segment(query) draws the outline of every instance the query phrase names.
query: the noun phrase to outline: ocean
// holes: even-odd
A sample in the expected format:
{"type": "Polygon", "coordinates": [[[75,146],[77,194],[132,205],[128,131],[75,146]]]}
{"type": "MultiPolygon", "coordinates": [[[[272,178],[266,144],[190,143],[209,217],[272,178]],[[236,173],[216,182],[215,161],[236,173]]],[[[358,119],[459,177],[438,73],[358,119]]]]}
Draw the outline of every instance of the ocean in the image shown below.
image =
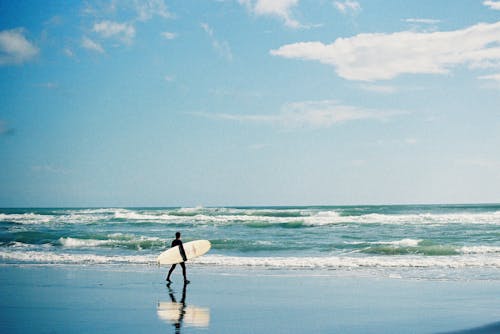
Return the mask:
{"type": "Polygon", "coordinates": [[[190,261],[189,265],[206,266],[228,270],[232,268],[270,270],[309,270],[313,274],[329,271],[359,275],[380,275],[386,277],[406,277],[420,279],[467,280],[472,279],[500,280],[500,204],[481,205],[410,205],[273,207],[205,207],[183,208],[48,208],[0,209],[0,265],[42,264],[47,265],[84,265],[88,266],[117,265],[154,266],[159,253],[169,247],[176,231],[180,231],[184,242],[199,239],[209,239],[213,246],[208,254],[190,261]]]}

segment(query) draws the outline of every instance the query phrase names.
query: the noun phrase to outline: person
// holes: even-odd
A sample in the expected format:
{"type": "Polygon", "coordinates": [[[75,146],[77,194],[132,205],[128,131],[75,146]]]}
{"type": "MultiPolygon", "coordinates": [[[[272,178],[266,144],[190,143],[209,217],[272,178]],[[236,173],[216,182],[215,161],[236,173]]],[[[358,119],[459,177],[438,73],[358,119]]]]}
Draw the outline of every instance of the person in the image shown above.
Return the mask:
{"type": "MultiPolygon", "coordinates": [[[[187,280],[186,271],[185,261],[187,261],[186,255],[184,249],[183,244],[181,240],[181,233],[177,231],[175,235],[176,239],[172,241],[171,246],[172,248],[178,246],[179,246],[180,253],[184,261],[179,263],[182,268],[182,271],[184,279],[184,284],[189,284],[190,282],[191,281],[187,280]]],[[[170,269],[167,276],[166,281],[170,284],[171,282],[170,277],[173,271],[176,267],[176,264],[173,264],[170,269]]]]}

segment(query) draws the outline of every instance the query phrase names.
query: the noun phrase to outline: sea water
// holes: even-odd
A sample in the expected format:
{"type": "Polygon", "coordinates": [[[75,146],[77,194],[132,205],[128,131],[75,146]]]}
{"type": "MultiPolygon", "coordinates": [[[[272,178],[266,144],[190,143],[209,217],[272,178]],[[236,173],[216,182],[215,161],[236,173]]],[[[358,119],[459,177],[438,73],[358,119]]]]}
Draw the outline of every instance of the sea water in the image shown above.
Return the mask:
{"type": "Polygon", "coordinates": [[[213,249],[206,255],[190,261],[192,265],[228,270],[232,268],[270,270],[309,270],[313,273],[324,271],[348,272],[352,274],[429,279],[477,279],[500,280],[500,204],[483,205],[425,205],[285,207],[205,207],[183,208],[90,208],[0,209],[0,264],[119,265],[155,265],[158,254],[168,248],[176,232],[180,230],[184,242],[199,239],[209,239],[213,249]]]}

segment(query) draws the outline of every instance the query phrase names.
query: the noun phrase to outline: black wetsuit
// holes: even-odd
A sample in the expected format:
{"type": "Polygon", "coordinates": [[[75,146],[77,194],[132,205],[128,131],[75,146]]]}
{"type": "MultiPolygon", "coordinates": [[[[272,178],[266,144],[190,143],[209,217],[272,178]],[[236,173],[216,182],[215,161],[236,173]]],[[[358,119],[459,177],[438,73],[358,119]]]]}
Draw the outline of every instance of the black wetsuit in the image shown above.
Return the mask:
{"type": "MultiPolygon", "coordinates": [[[[174,239],[171,244],[171,248],[178,246],[179,246],[180,253],[184,261],[187,261],[186,255],[184,250],[182,241],[179,239],[174,239]]],[[[186,267],[184,262],[179,263],[182,269],[184,279],[185,283],[189,283],[186,276],[186,267]]],[[[170,282],[170,277],[172,273],[176,266],[176,264],[173,264],[170,269],[166,280],[170,282]]]]}
{"type": "Polygon", "coordinates": [[[171,244],[171,246],[172,248],[178,246],[179,246],[181,256],[185,262],[187,260],[183,246],[183,244],[181,240],[179,239],[174,239],[171,244]]]}

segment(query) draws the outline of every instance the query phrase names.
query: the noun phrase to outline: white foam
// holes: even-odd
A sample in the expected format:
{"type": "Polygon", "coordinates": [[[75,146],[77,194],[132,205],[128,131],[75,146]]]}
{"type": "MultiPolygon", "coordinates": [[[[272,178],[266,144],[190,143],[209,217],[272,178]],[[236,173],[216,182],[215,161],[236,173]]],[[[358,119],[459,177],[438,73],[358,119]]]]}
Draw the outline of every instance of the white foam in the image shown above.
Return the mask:
{"type": "Polygon", "coordinates": [[[355,223],[360,224],[387,224],[391,225],[410,224],[436,225],[457,224],[477,224],[500,225],[500,211],[487,213],[440,214],[422,213],[424,214],[368,214],[356,216],[343,216],[335,210],[315,212],[302,212],[303,215],[298,217],[267,216],[262,211],[260,216],[259,211],[256,210],[249,215],[242,211],[231,211],[234,215],[223,214],[219,215],[214,211],[209,214],[201,213],[194,216],[180,217],[176,218],[186,220],[195,220],[201,222],[230,223],[233,222],[251,222],[253,221],[266,222],[270,224],[281,223],[296,223],[301,222],[308,226],[321,226],[326,225],[355,223]]]}
{"type": "MultiPolygon", "coordinates": [[[[207,255],[189,261],[190,263],[220,267],[247,267],[281,269],[352,269],[375,268],[439,268],[443,269],[470,268],[495,268],[500,269],[500,256],[468,254],[457,256],[374,256],[364,257],[342,256],[316,257],[246,257],[215,255],[207,255]]],[[[116,255],[76,254],[48,251],[26,250],[11,250],[5,251],[0,251],[0,260],[7,262],[65,264],[120,264],[124,263],[135,264],[156,264],[156,255],[132,255],[122,256],[116,255]]]]}
{"type": "Polygon", "coordinates": [[[422,240],[423,239],[411,239],[408,238],[404,239],[395,241],[381,242],[377,243],[380,244],[391,245],[403,247],[417,247],[422,240]]]}
{"type": "Polygon", "coordinates": [[[61,211],[67,215],[44,215],[32,213],[16,214],[0,214],[0,220],[7,220],[22,224],[59,223],[91,223],[112,218],[122,219],[130,221],[150,221],[161,222],[166,221],[208,223],[226,224],[237,222],[252,222],[257,221],[270,224],[281,223],[302,223],[307,226],[318,226],[334,224],[347,224],[351,223],[366,224],[416,224],[435,225],[458,224],[483,224],[500,225],[500,211],[476,213],[445,213],[441,214],[429,213],[407,214],[382,214],[374,213],[356,216],[357,215],[343,216],[340,211],[332,210],[324,211],[291,209],[287,210],[212,208],[195,207],[190,208],[155,210],[140,210],[112,208],[108,209],[92,209],[70,210],[61,211]],[[284,217],[277,215],[284,212],[290,212],[301,216],[284,217]],[[189,215],[175,215],[175,211],[189,215]],[[277,217],[273,215],[276,211],[277,217]]]}
{"type": "Polygon", "coordinates": [[[500,254],[500,246],[464,246],[459,249],[460,254],[492,254],[496,253],[500,254]]]}
{"type": "Polygon", "coordinates": [[[124,263],[131,264],[153,264],[156,260],[156,256],[137,255],[131,256],[108,256],[92,254],[75,254],[37,251],[0,251],[0,259],[7,261],[12,261],[30,263],[59,264],[120,264],[124,263]]]}
{"type": "Polygon", "coordinates": [[[49,215],[42,215],[33,213],[15,214],[4,214],[0,213],[0,221],[11,221],[22,224],[34,224],[47,223],[51,221],[54,217],[55,216],[49,215]]]}
{"type": "Polygon", "coordinates": [[[59,239],[59,243],[63,246],[69,248],[79,248],[96,247],[104,245],[109,243],[109,241],[107,240],[82,239],[78,239],[69,237],[65,238],[63,237],[59,239]]]}
{"type": "Polygon", "coordinates": [[[428,225],[459,224],[487,224],[500,225],[500,211],[485,213],[459,213],[437,214],[426,213],[416,214],[397,214],[393,215],[379,214],[370,214],[358,216],[353,216],[343,217],[347,222],[366,223],[397,224],[424,224],[428,225]]]}
{"type": "Polygon", "coordinates": [[[102,240],[92,239],[82,239],[67,237],[63,237],[58,240],[60,244],[64,247],[69,248],[90,248],[103,246],[124,245],[134,245],[138,250],[143,249],[139,246],[141,242],[157,242],[160,244],[164,244],[164,240],[157,237],[136,236],[131,234],[114,233],[107,236],[109,239],[102,240]]]}
{"type": "Polygon", "coordinates": [[[167,214],[153,214],[139,213],[134,211],[126,210],[120,210],[115,212],[114,213],[114,218],[119,219],[131,220],[144,221],[150,221],[155,220],[153,221],[164,220],[178,220],[179,218],[180,217],[171,216],[167,214]]]}
{"type": "Polygon", "coordinates": [[[347,269],[362,268],[476,268],[489,267],[500,268],[500,257],[468,256],[455,256],[451,257],[435,256],[397,256],[345,257],[341,256],[325,257],[243,257],[212,255],[207,255],[190,261],[194,263],[216,266],[245,267],[293,268],[323,268],[328,269],[343,268],[347,269]]]}
{"type": "Polygon", "coordinates": [[[371,245],[390,245],[402,247],[416,247],[424,240],[420,239],[414,239],[407,238],[403,239],[394,241],[383,241],[369,242],[363,241],[345,242],[345,244],[358,245],[366,244],[371,245]]]}

